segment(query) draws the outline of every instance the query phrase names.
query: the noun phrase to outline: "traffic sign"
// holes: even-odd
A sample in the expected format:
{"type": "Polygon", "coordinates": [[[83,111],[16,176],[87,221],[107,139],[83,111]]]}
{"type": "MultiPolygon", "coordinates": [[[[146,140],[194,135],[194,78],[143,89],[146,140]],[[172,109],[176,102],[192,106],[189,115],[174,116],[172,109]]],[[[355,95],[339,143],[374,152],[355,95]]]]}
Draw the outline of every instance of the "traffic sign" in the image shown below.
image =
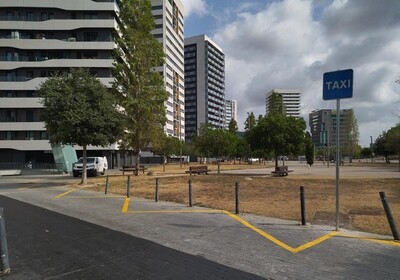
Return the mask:
{"type": "Polygon", "coordinates": [[[323,100],[329,100],[349,98],[353,98],[353,69],[349,69],[345,70],[331,72],[327,72],[323,74],[323,100]]]}

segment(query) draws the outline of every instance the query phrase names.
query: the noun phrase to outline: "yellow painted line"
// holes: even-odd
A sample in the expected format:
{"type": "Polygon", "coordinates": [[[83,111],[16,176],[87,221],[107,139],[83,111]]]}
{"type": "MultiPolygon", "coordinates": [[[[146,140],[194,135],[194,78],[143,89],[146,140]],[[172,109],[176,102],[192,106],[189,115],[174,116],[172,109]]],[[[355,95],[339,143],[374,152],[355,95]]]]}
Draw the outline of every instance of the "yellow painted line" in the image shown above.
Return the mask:
{"type": "Polygon", "coordinates": [[[392,246],[400,247],[400,243],[399,241],[391,240],[384,239],[372,238],[357,236],[352,235],[340,234],[340,237],[350,238],[357,239],[365,241],[373,242],[375,243],[379,243],[392,246]]]}
{"type": "Polygon", "coordinates": [[[223,211],[223,212],[242,224],[247,227],[251,229],[272,242],[281,247],[292,253],[297,253],[304,250],[316,245],[338,234],[340,233],[335,231],[318,238],[312,241],[302,245],[296,248],[294,248],[288,245],[269,234],[263,231],[236,215],[228,211],[223,211]]]}
{"type": "Polygon", "coordinates": [[[65,192],[55,197],[56,199],[57,197],[57,199],[62,197],[66,195],[75,191],[76,191],[76,189],[72,189],[70,190],[65,192]]]}
{"type": "Polygon", "coordinates": [[[299,252],[314,246],[321,243],[330,238],[339,234],[341,232],[337,231],[333,231],[316,239],[312,241],[302,245],[296,248],[294,248],[295,253],[299,252]]]}
{"type": "Polygon", "coordinates": [[[67,199],[88,199],[97,198],[95,199],[102,198],[125,198],[125,196],[114,196],[105,195],[101,196],[68,196],[67,199]]]}
{"type": "Polygon", "coordinates": [[[139,210],[135,211],[129,211],[129,213],[137,214],[141,214],[150,213],[148,214],[155,213],[195,213],[223,213],[223,211],[221,210],[139,210]]]}
{"type": "Polygon", "coordinates": [[[281,247],[289,251],[289,252],[296,253],[292,247],[288,245],[277,239],[271,235],[259,229],[252,225],[248,222],[244,220],[238,216],[228,211],[224,211],[224,213],[228,215],[245,226],[260,234],[260,235],[264,237],[281,247]]]}
{"type": "Polygon", "coordinates": [[[122,212],[122,213],[126,213],[128,210],[130,198],[126,197],[123,205],[122,212]]]}

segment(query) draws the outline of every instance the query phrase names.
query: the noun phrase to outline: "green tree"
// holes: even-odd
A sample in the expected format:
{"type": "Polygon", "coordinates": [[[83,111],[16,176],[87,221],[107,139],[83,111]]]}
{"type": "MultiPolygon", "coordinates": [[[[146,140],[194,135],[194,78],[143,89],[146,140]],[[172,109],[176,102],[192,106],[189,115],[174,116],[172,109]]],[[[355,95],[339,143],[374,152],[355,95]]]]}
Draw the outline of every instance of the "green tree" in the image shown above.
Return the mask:
{"type": "Polygon", "coordinates": [[[314,144],[313,144],[311,136],[309,132],[306,132],[305,135],[305,154],[307,162],[310,166],[314,163],[314,144]]]}
{"type": "Polygon", "coordinates": [[[268,104],[269,113],[267,114],[275,114],[286,115],[286,110],[283,101],[283,97],[281,94],[274,92],[273,92],[270,97],[269,100],[269,106],[268,104]]]}
{"type": "Polygon", "coordinates": [[[246,126],[244,127],[246,131],[248,131],[252,129],[254,126],[255,128],[256,122],[255,117],[253,112],[252,111],[249,115],[249,112],[246,120],[244,124],[246,126]]]}
{"type": "Polygon", "coordinates": [[[69,144],[82,146],[83,150],[83,157],[82,184],[87,184],[86,161],[87,145],[102,146],[106,146],[117,141],[122,131],[122,125],[115,100],[104,85],[95,77],[91,75],[87,69],[72,69],[70,73],[57,74],[42,83],[36,94],[42,98],[41,102],[44,106],[41,117],[45,123],[49,136],[50,143],[55,144],[69,144]]]}
{"type": "Polygon", "coordinates": [[[353,109],[350,109],[344,120],[344,126],[346,138],[343,144],[343,150],[344,154],[348,156],[351,163],[353,157],[357,151],[358,149],[359,136],[359,132],[357,123],[357,119],[355,117],[353,109]]]}
{"type": "Polygon", "coordinates": [[[235,159],[236,157],[240,158],[240,162],[248,155],[249,151],[249,145],[246,139],[244,138],[238,138],[236,145],[235,152],[235,159]]]}
{"type": "Polygon", "coordinates": [[[219,164],[221,159],[230,157],[230,156],[234,155],[237,141],[237,137],[228,131],[221,129],[216,129],[208,124],[204,124],[200,126],[199,135],[194,138],[193,142],[201,155],[205,157],[213,157],[217,158],[218,166],[218,174],[220,171],[220,166],[219,164]]]}
{"type": "Polygon", "coordinates": [[[154,20],[151,11],[151,4],[149,0],[121,0],[119,4],[120,8],[118,15],[118,27],[119,31],[115,34],[116,48],[114,53],[115,57],[113,72],[114,78],[113,91],[117,99],[125,118],[124,133],[120,143],[123,150],[132,151],[135,157],[136,169],[136,175],[138,175],[138,167],[140,163],[139,155],[141,150],[149,146],[159,134],[166,122],[165,105],[168,95],[164,87],[163,77],[154,69],[164,63],[164,55],[162,46],[154,37],[151,32],[155,29],[154,20]]]}
{"type": "Polygon", "coordinates": [[[387,131],[386,138],[387,139],[386,146],[387,149],[390,154],[397,155],[399,160],[399,172],[400,170],[400,124],[397,124],[397,125],[391,128],[387,131]]]}
{"type": "Polygon", "coordinates": [[[366,160],[366,162],[369,157],[370,159],[372,155],[372,151],[371,148],[367,147],[363,147],[365,148],[362,148],[360,153],[362,157],[364,157],[366,160]]]}
{"type": "Polygon", "coordinates": [[[162,130],[159,136],[156,140],[152,142],[152,151],[156,154],[162,156],[163,160],[163,172],[165,172],[165,166],[166,158],[169,156],[174,155],[178,155],[180,154],[181,142],[178,138],[171,136],[167,136],[162,130]]]}
{"type": "Polygon", "coordinates": [[[275,158],[275,166],[278,167],[278,156],[281,156],[293,154],[298,154],[301,149],[304,142],[304,133],[306,126],[305,121],[301,118],[296,118],[279,114],[270,114],[262,119],[246,136],[253,150],[260,149],[264,149],[270,152],[272,152],[275,158]]]}
{"type": "Polygon", "coordinates": [[[230,123],[229,121],[228,131],[232,133],[233,134],[237,135],[238,131],[238,129],[237,122],[233,119],[231,119],[230,123]]]}
{"type": "Polygon", "coordinates": [[[387,140],[387,135],[386,131],[383,131],[381,135],[380,135],[376,138],[372,148],[373,148],[371,152],[372,152],[372,157],[375,153],[375,155],[379,155],[384,157],[386,162],[390,161],[389,160],[388,157],[390,154],[390,150],[388,149],[387,140]]]}

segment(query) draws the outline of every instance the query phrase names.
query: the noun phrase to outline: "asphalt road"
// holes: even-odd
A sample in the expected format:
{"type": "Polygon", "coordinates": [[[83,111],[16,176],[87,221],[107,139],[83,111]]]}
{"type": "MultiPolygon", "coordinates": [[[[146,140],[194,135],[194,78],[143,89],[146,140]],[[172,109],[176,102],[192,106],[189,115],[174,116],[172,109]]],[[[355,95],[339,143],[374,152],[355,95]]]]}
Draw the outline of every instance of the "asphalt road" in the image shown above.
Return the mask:
{"type": "Polygon", "coordinates": [[[11,273],[6,279],[30,280],[39,279],[91,279],[96,280],[105,279],[264,279],[261,277],[219,264],[198,256],[195,256],[172,249],[144,239],[139,238],[57,213],[6,197],[0,195],[0,204],[6,213],[6,224],[11,273]]]}

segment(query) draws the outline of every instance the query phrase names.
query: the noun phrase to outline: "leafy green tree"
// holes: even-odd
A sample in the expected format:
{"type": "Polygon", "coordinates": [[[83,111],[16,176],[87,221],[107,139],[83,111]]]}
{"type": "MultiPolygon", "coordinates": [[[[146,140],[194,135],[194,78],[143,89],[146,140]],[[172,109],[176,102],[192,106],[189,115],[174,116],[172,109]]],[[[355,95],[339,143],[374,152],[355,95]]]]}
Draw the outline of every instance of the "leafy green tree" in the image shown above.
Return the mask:
{"type": "Polygon", "coordinates": [[[314,144],[313,144],[311,136],[309,132],[306,132],[305,135],[305,157],[306,155],[307,164],[311,166],[314,162],[314,144]]]}
{"type": "Polygon", "coordinates": [[[399,160],[399,172],[400,170],[400,124],[397,124],[397,125],[391,128],[387,131],[386,137],[387,141],[386,146],[390,154],[397,155],[399,160]]]}
{"type": "Polygon", "coordinates": [[[251,112],[248,116],[244,124],[245,126],[245,130],[248,131],[252,129],[254,126],[255,128],[256,122],[255,117],[253,112],[251,112]]]}
{"type": "Polygon", "coordinates": [[[152,142],[152,151],[156,154],[162,156],[163,160],[163,172],[165,172],[165,165],[166,159],[168,156],[180,154],[180,150],[181,142],[178,138],[171,136],[167,136],[162,130],[159,136],[156,140],[152,142]]]}
{"type": "Polygon", "coordinates": [[[70,74],[66,73],[54,75],[41,84],[36,94],[42,98],[41,102],[44,106],[42,113],[42,119],[44,120],[49,136],[50,143],[55,144],[69,144],[82,146],[83,150],[83,157],[82,184],[87,184],[86,162],[87,148],[88,145],[101,146],[106,146],[117,141],[121,134],[122,130],[122,125],[120,115],[116,108],[116,101],[104,85],[95,77],[91,75],[87,69],[72,69],[70,74]]]}
{"type": "Polygon", "coordinates": [[[362,148],[360,153],[362,157],[366,158],[366,160],[372,156],[372,152],[371,148],[367,147],[363,147],[365,148],[362,148]]]}
{"type": "Polygon", "coordinates": [[[193,140],[193,142],[200,154],[204,157],[216,157],[218,160],[218,174],[220,170],[219,162],[223,158],[227,158],[235,154],[236,142],[237,137],[228,131],[221,129],[214,129],[211,125],[207,124],[202,124],[200,128],[199,133],[193,140]]]}
{"type": "Polygon", "coordinates": [[[229,121],[228,131],[232,133],[233,134],[237,135],[238,131],[238,129],[237,122],[233,119],[231,119],[230,123],[229,121]]]}
{"type": "Polygon", "coordinates": [[[358,149],[359,136],[359,132],[357,123],[357,119],[355,117],[353,109],[350,109],[348,113],[345,118],[344,124],[345,134],[347,136],[343,144],[343,151],[345,155],[349,156],[350,162],[352,162],[352,158],[356,153],[358,149]]]}
{"type": "Polygon", "coordinates": [[[387,135],[386,131],[383,131],[382,134],[377,137],[374,144],[372,148],[374,149],[370,152],[372,152],[372,157],[375,153],[375,155],[379,155],[384,157],[386,162],[390,161],[388,159],[388,158],[391,153],[389,149],[388,150],[387,139],[387,135]]]}
{"type": "Polygon", "coordinates": [[[238,138],[236,145],[235,152],[235,159],[236,157],[240,158],[240,162],[248,155],[249,151],[249,145],[246,139],[244,138],[238,138]]]}
{"type": "Polygon", "coordinates": [[[264,118],[248,133],[247,137],[248,141],[253,149],[264,149],[270,152],[272,152],[275,158],[275,166],[278,167],[278,156],[293,154],[298,154],[301,149],[304,142],[304,133],[306,126],[305,121],[301,118],[296,118],[279,114],[270,114],[264,118]]]}
{"type": "Polygon", "coordinates": [[[138,167],[140,163],[140,159],[139,155],[141,150],[149,146],[163,128],[166,122],[165,105],[168,95],[164,87],[163,77],[154,69],[164,63],[164,55],[162,46],[154,37],[151,32],[153,31],[155,26],[153,17],[151,11],[151,2],[148,0],[119,0],[120,10],[118,14],[118,30],[115,34],[116,47],[114,55],[115,59],[113,71],[114,78],[113,91],[116,96],[125,120],[124,133],[120,145],[123,150],[132,151],[135,157],[136,169],[136,175],[138,175],[138,167]]]}
{"type": "Polygon", "coordinates": [[[273,92],[270,97],[269,100],[269,115],[271,114],[275,114],[286,115],[286,110],[283,101],[283,96],[280,94],[276,92],[273,92]]]}

